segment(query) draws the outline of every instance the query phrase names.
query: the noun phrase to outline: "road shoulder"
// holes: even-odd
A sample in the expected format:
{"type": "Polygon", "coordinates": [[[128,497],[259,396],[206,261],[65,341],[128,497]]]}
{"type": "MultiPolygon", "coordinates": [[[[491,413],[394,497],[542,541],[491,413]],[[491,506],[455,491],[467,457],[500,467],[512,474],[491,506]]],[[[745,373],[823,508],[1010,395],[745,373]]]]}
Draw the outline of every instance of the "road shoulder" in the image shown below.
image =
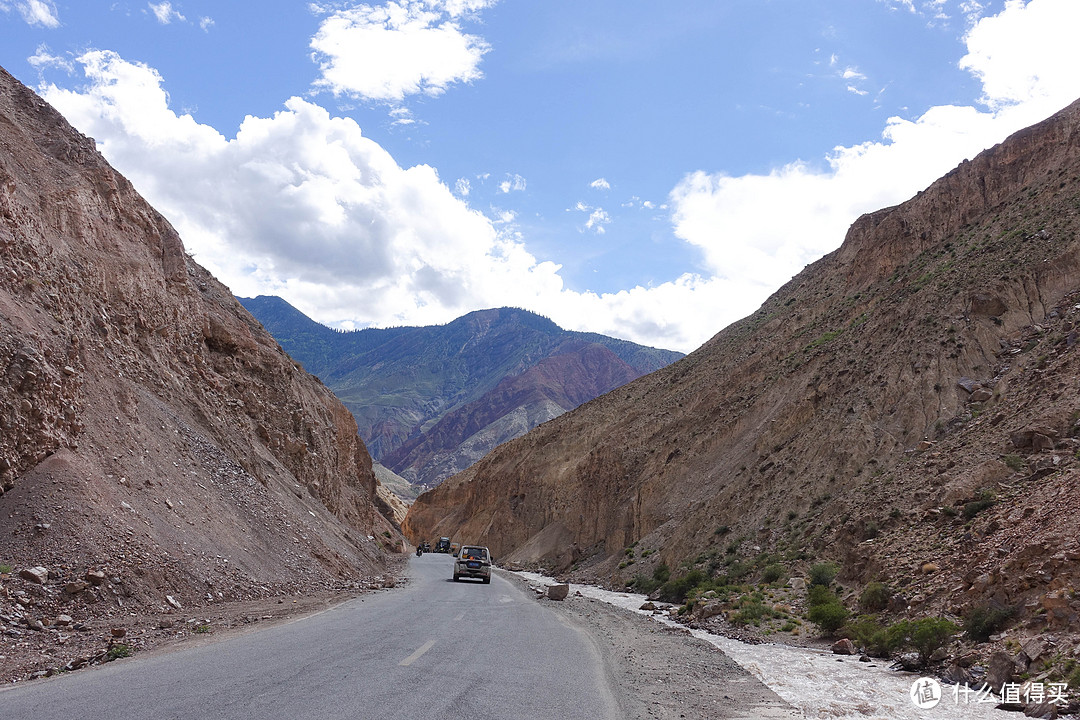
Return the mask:
{"type": "Polygon", "coordinates": [[[592,639],[604,662],[624,717],[629,720],[743,718],[749,719],[798,718],[802,715],[720,650],[680,629],[664,626],[645,617],[594,599],[572,594],[563,601],[552,601],[531,591],[528,581],[512,573],[500,572],[501,576],[509,580],[592,639]]]}

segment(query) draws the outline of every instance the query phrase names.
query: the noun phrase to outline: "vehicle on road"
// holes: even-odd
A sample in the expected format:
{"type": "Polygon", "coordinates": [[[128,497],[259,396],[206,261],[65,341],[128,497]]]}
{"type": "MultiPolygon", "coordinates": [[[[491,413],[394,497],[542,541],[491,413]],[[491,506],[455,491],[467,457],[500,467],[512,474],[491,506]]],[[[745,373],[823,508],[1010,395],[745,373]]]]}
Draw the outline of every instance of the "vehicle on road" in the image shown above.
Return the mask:
{"type": "Polygon", "coordinates": [[[457,557],[461,546],[457,543],[452,543],[450,547],[450,553],[455,557],[457,557]]]}
{"type": "Polygon", "coordinates": [[[426,553],[430,553],[431,551],[431,547],[430,543],[425,541],[421,544],[422,550],[422,551],[426,553]]]}
{"type": "Polygon", "coordinates": [[[461,577],[479,578],[486,584],[491,582],[491,557],[487,547],[470,545],[463,545],[460,549],[460,553],[454,564],[453,580],[458,581],[461,577]]]}
{"type": "Polygon", "coordinates": [[[442,553],[449,553],[451,545],[450,538],[446,537],[441,537],[436,544],[435,548],[435,552],[442,553]]]}

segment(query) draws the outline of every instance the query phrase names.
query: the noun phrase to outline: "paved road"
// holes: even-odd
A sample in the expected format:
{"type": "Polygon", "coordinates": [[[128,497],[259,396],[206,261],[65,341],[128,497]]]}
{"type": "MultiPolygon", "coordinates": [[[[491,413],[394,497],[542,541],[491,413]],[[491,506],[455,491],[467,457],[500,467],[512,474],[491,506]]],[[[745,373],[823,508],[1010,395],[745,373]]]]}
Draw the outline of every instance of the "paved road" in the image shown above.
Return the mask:
{"type": "Polygon", "coordinates": [[[62,720],[88,718],[175,720],[241,719],[266,720],[334,719],[531,720],[560,717],[617,719],[620,714],[598,652],[587,634],[570,626],[569,621],[526,596],[519,587],[495,575],[490,586],[477,581],[451,582],[451,557],[439,554],[428,554],[410,561],[408,586],[400,590],[357,599],[308,618],[204,646],[117,661],[106,666],[0,691],[0,716],[6,720],[62,720]]]}

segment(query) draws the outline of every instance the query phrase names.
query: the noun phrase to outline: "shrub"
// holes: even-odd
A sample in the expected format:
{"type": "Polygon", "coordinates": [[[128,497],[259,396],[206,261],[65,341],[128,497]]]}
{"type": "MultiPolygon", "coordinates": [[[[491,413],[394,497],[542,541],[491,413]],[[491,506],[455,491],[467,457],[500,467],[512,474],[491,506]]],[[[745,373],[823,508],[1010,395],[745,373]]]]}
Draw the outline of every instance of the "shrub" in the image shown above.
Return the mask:
{"type": "Polygon", "coordinates": [[[670,570],[666,563],[662,563],[653,570],[653,579],[660,583],[666,583],[670,578],[670,570]]]}
{"type": "Polygon", "coordinates": [[[810,569],[809,574],[810,584],[813,586],[829,586],[837,576],[839,568],[835,563],[820,563],[813,565],[810,569]]]}
{"type": "Polygon", "coordinates": [[[675,604],[684,602],[690,591],[708,579],[703,571],[695,569],[680,577],[667,581],[659,588],[659,598],[663,601],[675,604]]]}
{"type": "Polygon", "coordinates": [[[844,626],[844,632],[858,646],[870,649],[875,636],[883,631],[883,627],[876,617],[869,615],[861,615],[850,621],[844,626]]]}
{"type": "Polygon", "coordinates": [[[840,602],[834,593],[825,586],[817,585],[813,585],[808,588],[807,595],[807,602],[809,607],[840,602]]]}
{"type": "Polygon", "coordinates": [[[964,616],[963,629],[969,637],[977,642],[987,642],[991,636],[1003,628],[1015,611],[1011,608],[996,606],[981,605],[973,608],[964,616]]]}
{"type": "Polygon", "coordinates": [[[909,640],[912,647],[918,652],[923,665],[928,664],[933,654],[950,641],[959,628],[955,623],[943,618],[922,618],[911,622],[909,640]]]}
{"type": "Polygon", "coordinates": [[[886,609],[891,598],[892,594],[888,587],[881,582],[875,581],[868,584],[860,595],[859,604],[860,609],[866,612],[878,612],[886,609]]]}
{"type": "Polygon", "coordinates": [[[849,615],[848,609],[838,602],[818,605],[811,608],[808,614],[809,619],[820,627],[827,633],[833,633],[844,625],[849,615]]]}
{"type": "Polygon", "coordinates": [[[129,657],[132,653],[131,648],[125,644],[117,644],[109,647],[107,654],[107,659],[110,661],[121,658],[129,657]]]}
{"type": "Polygon", "coordinates": [[[639,574],[634,577],[630,584],[637,592],[648,595],[670,579],[670,570],[666,564],[661,563],[653,571],[651,577],[644,574],[639,574]]]}
{"type": "Polygon", "coordinates": [[[775,583],[787,578],[786,567],[781,563],[772,563],[764,568],[762,575],[762,581],[766,583],[775,583]]]}
{"type": "Polygon", "coordinates": [[[1008,467],[1014,471],[1022,471],[1026,465],[1024,459],[1017,455],[1013,454],[1009,454],[1004,456],[1003,460],[1008,467]]]}
{"type": "Polygon", "coordinates": [[[963,509],[963,515],[966,520],[970,520],[983,510],[995,504],[996,501],[993,493],[987,490],[982,490],[976,500],[966,503],[963,509]]]}

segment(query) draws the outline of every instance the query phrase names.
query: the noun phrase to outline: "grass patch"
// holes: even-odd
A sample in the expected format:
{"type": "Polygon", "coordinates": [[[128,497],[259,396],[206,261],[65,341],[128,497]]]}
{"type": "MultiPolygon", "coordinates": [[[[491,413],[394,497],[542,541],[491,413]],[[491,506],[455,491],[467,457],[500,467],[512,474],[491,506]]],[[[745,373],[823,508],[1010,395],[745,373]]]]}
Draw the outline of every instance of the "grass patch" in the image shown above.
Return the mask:
{"type": "Polygon", "coordinates": [[[109,648],[106,656],[108,661],[129,657],[133,654],[133,650],[127,644],[116,644],[109,648]]]}

